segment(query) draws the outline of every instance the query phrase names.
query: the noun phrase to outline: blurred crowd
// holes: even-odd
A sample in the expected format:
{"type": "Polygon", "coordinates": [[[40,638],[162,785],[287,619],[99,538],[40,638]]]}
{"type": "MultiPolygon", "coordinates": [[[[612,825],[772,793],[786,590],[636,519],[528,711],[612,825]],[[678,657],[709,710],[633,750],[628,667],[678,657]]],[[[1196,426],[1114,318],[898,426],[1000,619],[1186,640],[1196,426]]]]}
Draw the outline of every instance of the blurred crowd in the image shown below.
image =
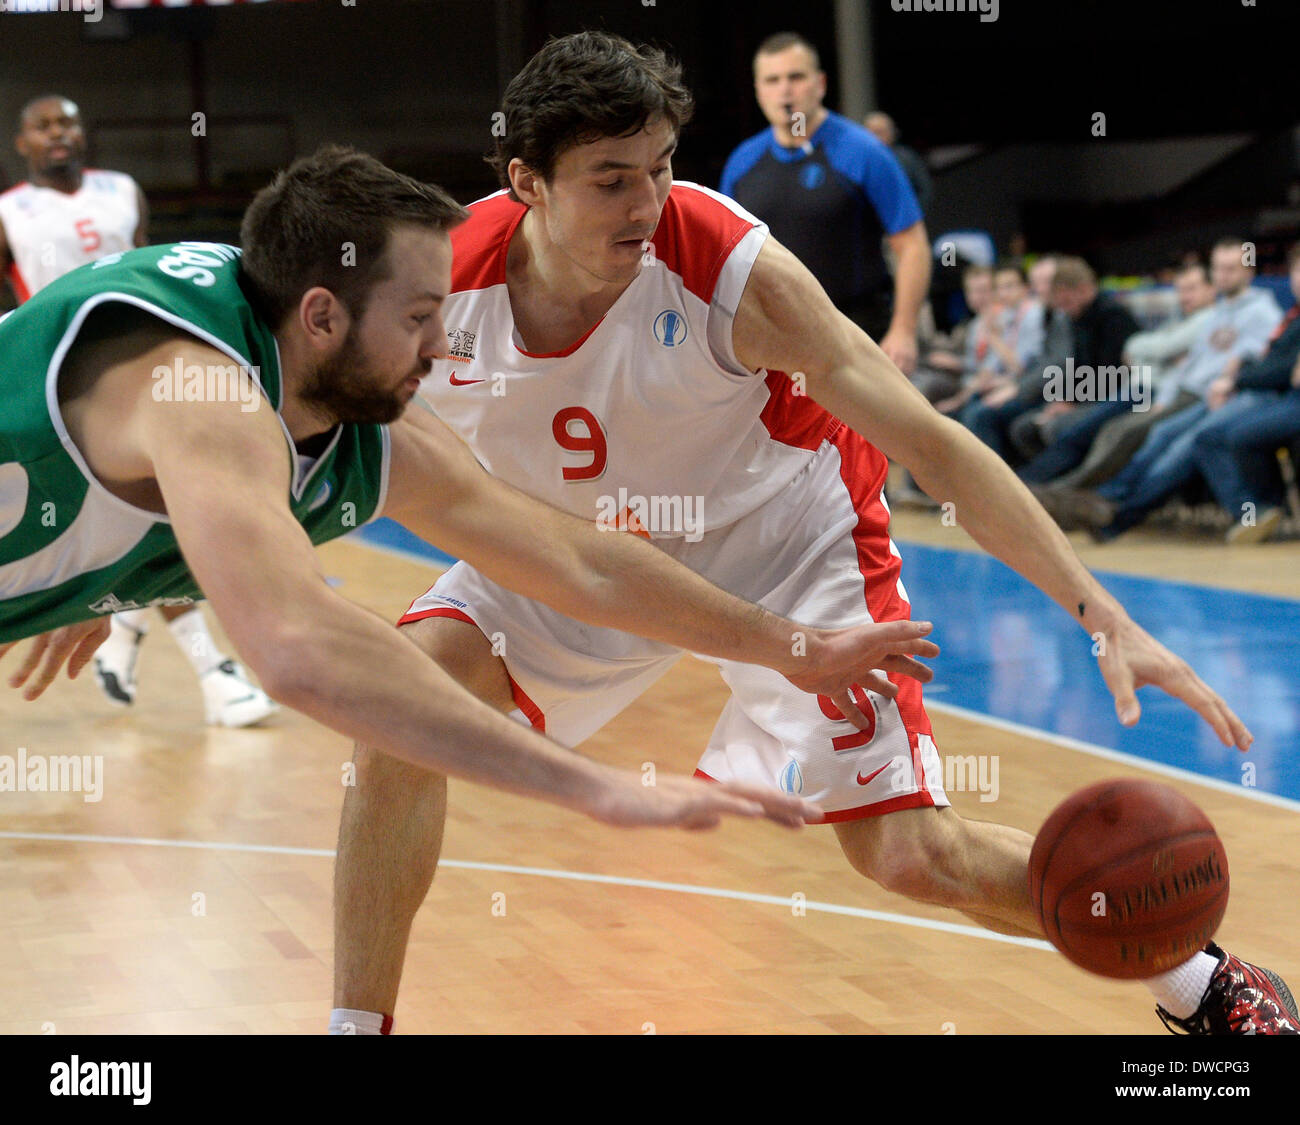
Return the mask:
{"type": "MultiPolygon", "coordinates": [[[[1300,446],[1300,244],[1288,254],[1290,299],[1280,304],[1273,289],[1257,280],[1252,243],[1224,238],[1213,246],[1207,260],[1188,253],[1171,272],[1174,308],[1150,326],[1151,291],[1105,291],[1092,267],[1082,258],[1047,254],[992,266],[968,265],[961,276],[967,314],[947,333],[929,332],[911,379],[937,409],[959,421],[1007,461],[1065,530],[1085,530],[1100,542],[1110,540],[1170,506],[1217,501],[1229,543],[1260,543],[1277,535],[1295,501],[1290,451],[1300,446]]],[[[906,479],[895,497],[927,504],[906,479]]]]}

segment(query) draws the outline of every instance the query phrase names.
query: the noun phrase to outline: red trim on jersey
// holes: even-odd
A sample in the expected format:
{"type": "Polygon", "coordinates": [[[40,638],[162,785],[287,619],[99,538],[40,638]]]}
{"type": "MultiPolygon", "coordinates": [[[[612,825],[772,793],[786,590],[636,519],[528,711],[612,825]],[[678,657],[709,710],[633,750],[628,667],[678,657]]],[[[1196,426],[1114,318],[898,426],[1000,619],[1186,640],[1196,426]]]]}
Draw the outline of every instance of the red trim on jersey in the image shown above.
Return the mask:
{"type": "Polygon", "coordinates": [[[381,1027],[380,1032],[381,1035],[391,1035],[394,1021],[392,1015],[386,1013],[382,1013],[381,1027]]]}
{"type": "Polygon", "coordinates": [[[723,203],[699,190],[681,185],[673,185],[651,241],[657,259],[682,278],[686,288],[706,304],[711,302],[717,280],[728,257],[754,224],[738,215],[723,203]]]}
{"type": "Polygon", "coordinates": [[[842,422],[805,394],[793,394],[794,383],[784,372],[772,371],[765,377],[770,397],[759,418],[773,439],[787,445],[812,451],[818,450],[823,441],[834,437],[844,428],[842,422]]]}
{"type": "Polygon", "coordinates": [[[597,323],[572,344],[559,351],[548,353],[531,353],[517,344],[514,345],[517,351],[530,358],[562,358],[572,354],[593,334],[603,321],[604,316],[597,323]]]}
{"type": "MultiPolygon", "coordinates": [[[[533,700],[528,696],[507,669],[507,675],[515,704],[535,729],[545,732],[545,715],[533,700]]],[[[434,617],[452,618],[472,625],[482,632],[482,627],[463,611],[450,607],[440,607],[411,613],[409,609],[397,622],[398,627],[421,620],[434,617]]]]}
{"type": "Polygon", "coordinates": [[[21,304],[29,300],[32,294],[21,274],[16,262],[11,260],[8,271],[8,277],[18,303],[21,304]]]}
{"type": "Polygon", "coordinates": [[[511,200],[507,194],[501,194],[470,204],[470,219],[451,230],[453,253],[452,292],[461,292],[488,288],[506,283],[506,260],[509,243],[528,209],[523,204],[511,200]]]}

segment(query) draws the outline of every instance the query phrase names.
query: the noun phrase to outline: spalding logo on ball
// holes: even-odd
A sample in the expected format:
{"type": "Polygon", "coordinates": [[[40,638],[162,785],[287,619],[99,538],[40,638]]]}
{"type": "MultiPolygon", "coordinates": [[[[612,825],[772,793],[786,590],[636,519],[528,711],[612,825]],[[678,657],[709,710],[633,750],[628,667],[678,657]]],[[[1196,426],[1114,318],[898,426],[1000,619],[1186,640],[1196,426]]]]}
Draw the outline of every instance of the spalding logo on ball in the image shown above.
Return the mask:
{"type": "Polygon", "coordinates": [[[1029,863],[1029,894],[1050,942],[1073,963],[1096,974],[1117,979],[1144,979],[1179,966],[1205,947],[1221,922],[1229,897],[1228,858],[1212,824],[1197,806],[1167,785],[1143,780],[1114,780],[1094,784],[1072,795],[1051,814],[1035,839],[1029,863]]]}

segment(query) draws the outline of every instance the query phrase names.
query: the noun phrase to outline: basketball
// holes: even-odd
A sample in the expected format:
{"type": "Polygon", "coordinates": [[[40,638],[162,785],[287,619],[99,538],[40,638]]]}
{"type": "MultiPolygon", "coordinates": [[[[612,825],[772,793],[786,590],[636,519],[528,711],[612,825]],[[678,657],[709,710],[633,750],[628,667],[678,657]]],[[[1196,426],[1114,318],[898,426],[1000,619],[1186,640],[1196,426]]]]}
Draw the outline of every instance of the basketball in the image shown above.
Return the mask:
{"type": "Polygon", "coordinates": [[[1153,781],[1119,779],[1097,783],[1073,794],[1050,814],[1034,841],[1029,864],[1030,897],[1050,941],[1069,961],[1095,974],[1118,979],[1147,979],[1182,964],[1206,945],[1221,922],[1228,901],[1229,879],[1226,853],[1212,823],[1197,806],[1170,787],[1153,781]]]}

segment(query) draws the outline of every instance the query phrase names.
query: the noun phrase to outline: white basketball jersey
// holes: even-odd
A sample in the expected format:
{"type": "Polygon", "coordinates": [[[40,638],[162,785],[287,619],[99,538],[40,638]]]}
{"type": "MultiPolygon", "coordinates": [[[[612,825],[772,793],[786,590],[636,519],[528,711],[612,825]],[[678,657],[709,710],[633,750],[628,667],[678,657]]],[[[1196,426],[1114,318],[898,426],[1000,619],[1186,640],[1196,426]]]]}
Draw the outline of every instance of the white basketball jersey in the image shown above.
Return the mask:
{"type": "Polygon", "coordinates": [[[695,184],[677,181],[672,188],[639,274],[591,332],[560,353],[528,354],[516,332],[506,282],[506,250],[527,209],[501,192],[471,205],[471,218],[453,231],[453,290],[443,308],[452,356],[434,364],[420,391],[441,418],[465,440],[488,471],[535,496],[583,518],[659,537],[697,538],[699,534],[734,522],[780,492],[842,424],[807,397],[790,394],[790,380],[780,372],[749,374],[735,358],[731,341],[733,317],[768,228],[729,199],[695,184]]]}
{"type": "Polygon", "coordinates": [[[84,172],[80,190],[70,194],[24,182],[0,195],[0,218],[13,260],[9,279],[20,302],[71,270],[113,253],[130,250],[140,220],[136,181],[122,173],[91,169],[84,172]]]}

